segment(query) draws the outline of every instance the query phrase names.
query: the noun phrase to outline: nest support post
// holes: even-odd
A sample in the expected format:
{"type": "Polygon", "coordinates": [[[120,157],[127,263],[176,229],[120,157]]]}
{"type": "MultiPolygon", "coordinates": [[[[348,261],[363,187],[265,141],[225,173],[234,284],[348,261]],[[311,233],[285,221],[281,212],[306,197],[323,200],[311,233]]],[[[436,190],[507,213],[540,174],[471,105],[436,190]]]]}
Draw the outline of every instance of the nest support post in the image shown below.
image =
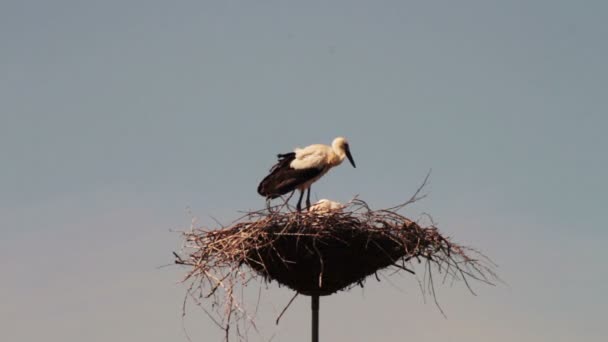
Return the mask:
{"type": "Polygon", "coordinates": [[[312,320],[312,342],[319,342],[319,296],[314,294],[311,298],[312,320]]]}

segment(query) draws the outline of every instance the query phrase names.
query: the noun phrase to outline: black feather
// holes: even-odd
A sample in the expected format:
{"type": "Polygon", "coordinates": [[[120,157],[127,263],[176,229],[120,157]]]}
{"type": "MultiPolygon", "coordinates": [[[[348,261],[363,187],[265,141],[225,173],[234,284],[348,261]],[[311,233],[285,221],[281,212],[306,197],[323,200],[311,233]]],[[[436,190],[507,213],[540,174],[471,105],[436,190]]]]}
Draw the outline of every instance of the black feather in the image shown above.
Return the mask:
{"type": "Polygon", "coordinates": [[[323,168],[295,169],[291,168],[290,164],[295,158],[295,152],[283,154],[278,154],[278,162],[270,169],[270,173],[260,183],[257,190],[259,194],[268,198],[275,198],[295,190],[298,186],[319,175],[323,170],[323,168]]]}

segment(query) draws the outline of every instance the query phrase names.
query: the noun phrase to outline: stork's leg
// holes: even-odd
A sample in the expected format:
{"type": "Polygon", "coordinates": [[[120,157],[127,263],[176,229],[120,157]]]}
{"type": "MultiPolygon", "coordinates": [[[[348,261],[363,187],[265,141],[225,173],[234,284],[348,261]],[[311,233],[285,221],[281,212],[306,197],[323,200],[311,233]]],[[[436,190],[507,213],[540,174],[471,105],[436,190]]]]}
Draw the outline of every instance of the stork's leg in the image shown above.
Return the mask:
{"type": "Polygon", "coordinates": [[[312,187],[308,187],[307,195],[306,200],[307,211],[311,206],[310,197],[310,188],[312,187]]]}
{"type": "Polygon", "coordinates": [[[298,212],[301,212],[301,203],[303,198],[304,192],[304,190],[300,190],[300,194],[299,199],[297,203],[296,208],[298,212]]]}

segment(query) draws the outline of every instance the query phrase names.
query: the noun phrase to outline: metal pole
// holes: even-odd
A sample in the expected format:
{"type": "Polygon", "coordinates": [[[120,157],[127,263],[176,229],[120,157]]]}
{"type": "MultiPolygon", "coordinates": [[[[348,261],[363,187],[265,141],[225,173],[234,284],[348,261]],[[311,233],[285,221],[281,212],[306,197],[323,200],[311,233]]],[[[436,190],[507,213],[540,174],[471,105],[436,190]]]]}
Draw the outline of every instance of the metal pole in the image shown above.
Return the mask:
{"type": "Polygon", "coordinates": [[[319,342],[319,296],[317,295],[313,295],[312,297],[311,295],[312,319],[312,342],[319,342]]]}

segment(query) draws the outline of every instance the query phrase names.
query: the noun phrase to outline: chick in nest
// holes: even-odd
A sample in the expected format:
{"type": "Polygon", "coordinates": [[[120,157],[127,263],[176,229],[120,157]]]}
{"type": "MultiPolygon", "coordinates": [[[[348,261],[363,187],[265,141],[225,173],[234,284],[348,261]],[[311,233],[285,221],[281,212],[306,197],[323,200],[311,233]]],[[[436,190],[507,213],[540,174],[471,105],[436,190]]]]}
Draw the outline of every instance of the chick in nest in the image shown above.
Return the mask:
{"type": "Polygon", "coordinates": [[[321,199],[310,207],[308,210],[312,212],[323,213],[329,212],[332,211],[340,211],[346,207],[342,204],[338,202],[329,200],[327,199],[321,199]]]}

